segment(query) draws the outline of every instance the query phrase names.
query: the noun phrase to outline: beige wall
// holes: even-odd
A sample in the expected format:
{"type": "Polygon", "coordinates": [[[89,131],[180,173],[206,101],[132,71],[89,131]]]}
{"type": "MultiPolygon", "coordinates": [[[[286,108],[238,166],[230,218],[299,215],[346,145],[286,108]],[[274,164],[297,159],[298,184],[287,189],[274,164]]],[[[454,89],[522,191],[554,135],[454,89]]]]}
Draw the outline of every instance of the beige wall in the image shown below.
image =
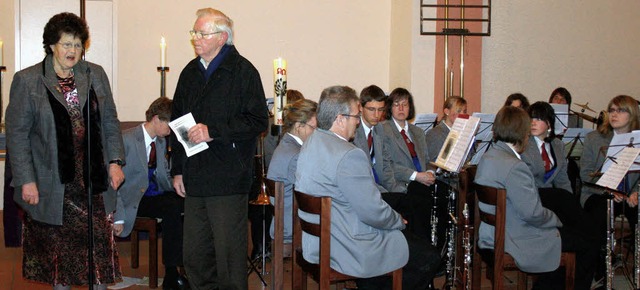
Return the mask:
{"type": "Polygon", "coordinates": [[[582,103],[589,102],[589,106],[598,112],[603,109],[611,98],[620,94],[627,94],[640,99],[640,52],[640,19],[637,15],[640,11],[640,1],[634,0],[604,1],[592,1],[570,0],[561,1],[547,0],[534,1],[524,0],[511,0],[509,1],[493,1],[492,26],[492,36],[483,39],[482,92],[482,107],[484,112],[496,112],[510,93],[521,91],[533,102],[542,100],[547,101],[552,90],[559,86],[564,86],[572,93],[573,103],[582,103]]]}

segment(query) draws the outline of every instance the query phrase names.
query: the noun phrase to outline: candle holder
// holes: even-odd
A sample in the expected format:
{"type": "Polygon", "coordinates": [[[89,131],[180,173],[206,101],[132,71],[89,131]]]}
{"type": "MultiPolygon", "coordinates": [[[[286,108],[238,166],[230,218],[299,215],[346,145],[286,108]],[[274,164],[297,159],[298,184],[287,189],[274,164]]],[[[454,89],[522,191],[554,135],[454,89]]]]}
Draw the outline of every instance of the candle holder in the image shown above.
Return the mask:
{"type": "Polygon", "coordinates": [[[157,67],[157,71],[159,71],[161,75],[160,92],[160,96],[162,97],[166,97],[166,72],[170,71],[169,70],[169,67],[157,67]]]}
{"type": "Polygon", "coordinates": [[[4,113],[3,115],[4,110],[3,105],[3,92],[2,88],[3,78],[3,74],[6,69],[6,66],[0,66],[0,133],[4,133],[5,132],[4,113]]]}

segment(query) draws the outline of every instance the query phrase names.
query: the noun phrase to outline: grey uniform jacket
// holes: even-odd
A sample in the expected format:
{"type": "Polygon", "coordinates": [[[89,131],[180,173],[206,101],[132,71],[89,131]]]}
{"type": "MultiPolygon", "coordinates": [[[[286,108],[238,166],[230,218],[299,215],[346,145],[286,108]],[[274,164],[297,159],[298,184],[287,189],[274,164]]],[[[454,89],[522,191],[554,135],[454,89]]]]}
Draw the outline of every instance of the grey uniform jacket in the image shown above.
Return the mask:
{"type": "MultiPolygon", "coordinates": [[[[15,188],[14,200],[35,220],[49,224],[62,225],[63,200],[65,185],[61,183],[58,162],[58,149],[55,122],[47,91],[66,107],[66,101],[59,87],[57,77],[53,67],[52,55],[48,55],[42,62],[18,72],[14,75],[10,92],[10,100],[6,112],[7,143],[13,175],[12,184],[15,188]],[[22,190],[21,186],[35,181],[39,192],[39,204],[30,206],[22,200],[22,190]]],[[[86,104],[90,87],[93,87],[97,97],[101,120],[102,144],[105,164],[114,159],[124,159],[122,140],[117,113],[107,76],[101,66],[81,60],[73,68],[81,108],[86,104]]]]}
{"type": "Polygon", "coordinates": [[[438,125],[433,128],[426,133],[426,142],[428,150],[428,157],[427,155],[428,161],[435,162],[446,139],[450,131],[450,130],[444,122],[445,121],[441,121],[438,125]]]}
{"type": "MultiPolygon", "coordinates": [[[[555,214],[542,206],[532,173],[524,162],[520,160],[506,143],[499,141],[491,146],[482,157],[478,165],[475,181],[477,184],[499,188],[505,188],[507,192],[506,210],[505,251],[513,257],[518,267],[523,271],[535,273],[553,271],[559,266],[561,250],[561,238],[558,229],[562,224],[555,214]]],[[[479,233],[479,247],[484,248],[494,248],[494,227],[481,222],[479,233]]],[[[485,212],[495,212],[494,208],[482,203],[478,206],[485,212]]]]}
{"type": "MultiPolygon", "coordinates": [[[[603,135],[596,131],[592,131],[586,135],[584,143],[583,150],[580,161],[580,177],[583,182],[590,182],[594,183],[598,181],[599,177],[593,177],[593,173],[600,172],[607,154],[608,147],[610,144],[614,134],[610,131],[608,135],[603,135]]],[[[583,207],[589,197],[594,194],[602,194],[602,191],[588,186],[582,186],[580,198],[581,203],[583,207]]],[[[640,177],[640,173],[628,173],[627,176],[630,188],[636,189],[640,177]]]]}
{"type": "MultiPolygon", "coordinates": [[[[385,188],[392,192],[406,192],[408,184],[411,182],[410,177],[416,169],[414,165],[409,151],[401,134],[397,129],[393,120],[388,120],[382,123],[384,139],[384,148],[389,151],[389,158],[390,156],[395,179],[395,184],[383,184],[385,188]]],[[[422,171],[432,170],[436,168],[428,164],[428,151],[425,136],[421,128],[409,123],[408,127],[410,138],[414,144],[415,150],[421,166],[422,171]]]]}
{"type": "MultiPolygon", "coordinates": [[[[284,219],[284,229],[283,231],[285,242],[291,242],[293,234],[292,218],[293,202],[293,189],[295,181],[295,174],[301,145],[290,135],[286,132],[282,137],[281,141],[275,149],[267,173],[267,178],[271,180],[283,182],[284,186],[284,211],[283,215],[284,219]]],[[[271,237],[274,238],[274,223],[271,223],[270,230],[271,237]]],[[[272,198],[272,203],[275,201],[272,198]]]]}
{"type": "Polygon", "coordinates": [[[537,146],[536,137],[530,136],[526,150],[521,155],[522,159],[529,167],[534,176],[536,187],[541,188],[558,188],[573,192],[567,171],[567,161],[563,142],[558,139],[553,139],[550,144],[552,151],[546,153],[553,158],[555,163],[555,170],[546,182],[544,180],[545,173],[544,162],[542,159],[541,152],[537,146]]]}
{"type": "MultiPolygon", "coordinates": [[[[149,184],[148,175],[148,161],[144,136],[142,125],[129,129],[123,132],[123,137],[125,149],[125,157],[126,165],[122,168],[126,179],[117,191],[111,188],[104,194],[105,208],[108,212],[115,210],[114,217],[114,221],[125,220],[124,228],[120,236],[128,236],[131,231],[137,215],[138,206],[149,184]]],[[[166,138],[156,138],[157,165],[155,173],[159,191],[173,191],[172,182],[169,172],[170,168],[164,153],[166,152],[166,138]]]]}
{"type": "MultiPolygon", "coordinates": [[[[332,197],[331,222],[331,267],[342,273],[364,278],[377,276],[404,266],[407,262],[409,255],[407,242],[401,231],[405,227],[402,221],[402,217],[383,201],[375,183],[367,154],[360,149],[329,131],[317,129],[302,146],[298,161],[295,186],[297,190],[316,196],[328,196],[332,197]]],[[[303,233],[302,246],[305,259],[313,263],[318,263],[318,239],[303,233]]],[[[318,216],[300,212],[300,217],[311,222],[318,222],[318,216]]]]}
{"type": "MultiPolygon", "coordinates": [[[[392,189],[396,188],[391,161],[390,152],[384,149],[383,137],[382,133],[383,129],[380,123],[372,128],[373,148],[373,152],[376,163],[371,165],[374,168],[379,179],[378,189],[382,192],[388,192],[392,189]],[[384,187],[383,185],[388,185],[391,189],[384,187]]],[[[362,123],[356,130],[356,133],[353,142],[354,145],[361,149],[366,153],[370,153],[368,145],[367,136],[365,135],[362,123]]]]}

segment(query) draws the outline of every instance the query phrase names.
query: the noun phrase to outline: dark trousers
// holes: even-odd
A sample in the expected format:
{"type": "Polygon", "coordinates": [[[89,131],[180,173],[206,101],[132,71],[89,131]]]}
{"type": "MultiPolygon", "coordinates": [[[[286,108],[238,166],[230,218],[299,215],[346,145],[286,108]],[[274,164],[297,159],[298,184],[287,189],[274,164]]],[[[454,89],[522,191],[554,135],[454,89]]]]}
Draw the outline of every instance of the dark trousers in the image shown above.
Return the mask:
{"type": "Polygon", "coordinates": [[[182,214],[184,211],[184,199],[173,192],[166,192],[163,194],[149,197],[144,195],[138,207],[137,216],[141,217],[160,218],[163,220],[160,224],[162,232],[162,248],[163,264],[167,267],[175,267],[183,265],[183,250],[182,246],[183,242],[183,223],[182,214]]]}
{"type": "MultiPolygon", "coordinates": [[[[440,255],[436,248],[432,246],[428,240],[419,237],[409,232],[406,229],[402,231],[408,243],[409,249],[409,258],[408,262],[403,268],[403,274],[402,281],[403,289],[411,290],[412,289],[428,289],[430,283],[437,272],[440,262],[440,255]]],[[[360,279],[356,281],[359,290],[381,289],[391,289],[392,284],[392,280],[391,276],[379,276],[374,278],[360,279]]]]}
{"type": "Polygon", "coordinates": [[[234,195],[203,197],[186,196],[185,201],[184,232],[184,261],[185,269],[188,274],[191,289],[196,290],[224,289],[233,290],[246,290],[248,286],[247,271],[248,223],[247,212],[248,194],[238,194],[234,195]]]}
{"type": "Polygon", "coordinates": [[[421,238],[430,240],[431,228],[430,218],[432,209],[433,187],[428,187],[417,182],[411,182],[406,193],[393,193],[389,192],[380,194],[385,202],[386,202],[406,220],[407,220],[406,230],[421,238]]]}
{"type": "MultiPolygon", "coordinates": [[[[571,193],[563,189],[545,188],[540,188],[539,192],[541,200],[543,206],[553,211],[560,219],[564,226],[559,229],[561,235],[562,249],[564,251],[576,253],[576,266],[575,289],[590,289],[591,284],[595,271],[600,249],[597,236],[598,229],[595,227],[591,217],[581,208],[579,203],[571,193]]],[[[555,271],[543,274],[539,278],[533,289],[564,289],[564,269],[560,268],[555,271]]]]}

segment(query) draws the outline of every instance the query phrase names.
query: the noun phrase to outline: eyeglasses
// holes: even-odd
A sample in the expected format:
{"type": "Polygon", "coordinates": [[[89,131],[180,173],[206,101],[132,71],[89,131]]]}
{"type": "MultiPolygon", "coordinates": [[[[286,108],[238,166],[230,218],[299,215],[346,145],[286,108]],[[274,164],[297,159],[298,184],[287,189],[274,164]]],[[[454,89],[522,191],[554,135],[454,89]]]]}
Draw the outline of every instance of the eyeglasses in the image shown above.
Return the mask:
{"type": "Polygon", "coordinates": [[[394,102],[393,105],[393,107],[402,107],[404,108],[409,107],[409,103],[407,102],[401,102],[403,103],[398,102],[394,102]]]}
{"type": "Polygon", "coordinates": [[[190,30],[189,32],[192,38],[201,39],[205,38],[208,39],[212,36],[211,35],[217,34],[222,32],[224,31],[217,31],[209,33],[205,33],[200,31],[190,30]]]}
{"type": "Polygon", "coordinates": [[[609,108],[607,112],[611,114],[615,112],[616,113],[629,113],[629,110],[625,108],[616,108],[618,109],[613,108],[609,108]]]}
{"type": "Polygon", "coordinates": [[[56,44],[60,44],[65,50],[75,49],[76,50],[82,51],[83,49],[83,45],[80,43],[75,43],[75,44],[70,42],[60,43],[60,42],[56,44]]]}
{"type": "Polygon", "coordinates": [[[361,114],[359,113],[355,115],[345,114],[339,114],[346,117],[350,117],[359,119],[361,118],[361,114]]]}
{"type": "Polygon", "coordinates": [[[380,108],[370,107],[363,107],[370,112],[372,112],[372,113],[377,111],[378,112],[385,112],[386,108],[384,107],[380,108]]]}

